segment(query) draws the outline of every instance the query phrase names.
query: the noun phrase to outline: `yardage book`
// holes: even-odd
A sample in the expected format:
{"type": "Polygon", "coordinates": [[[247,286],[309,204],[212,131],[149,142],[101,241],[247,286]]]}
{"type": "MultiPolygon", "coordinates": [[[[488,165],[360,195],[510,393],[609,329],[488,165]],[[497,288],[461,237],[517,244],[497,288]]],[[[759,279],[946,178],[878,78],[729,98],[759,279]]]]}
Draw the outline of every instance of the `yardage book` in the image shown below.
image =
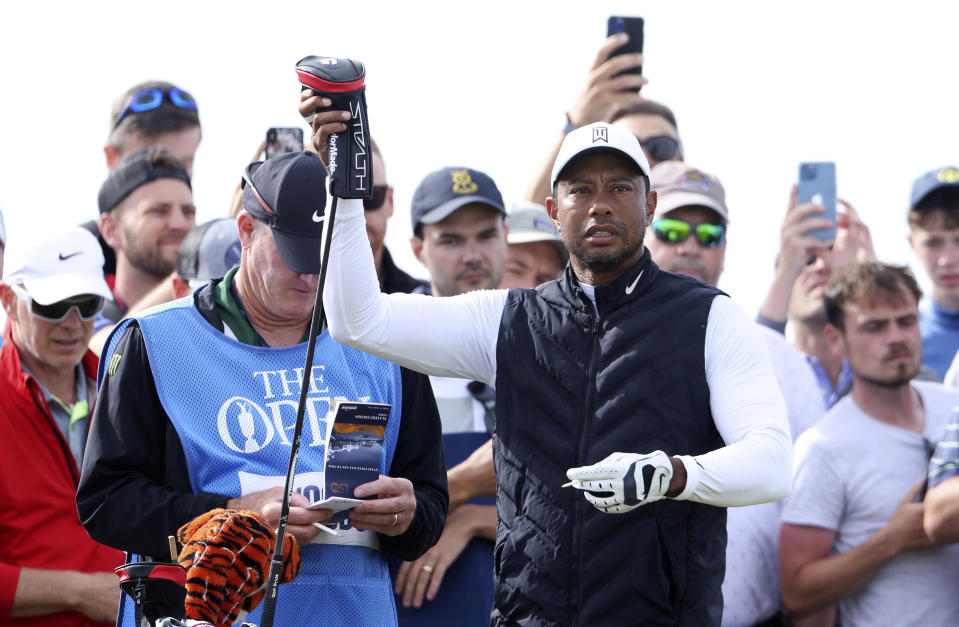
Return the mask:
{"type": "Polygon", "coordinates": [[[373,481],[379,478],[384,439],[391,406],[387,404],[334,400],[331,406],[324,473],[325,477],[323,499],[310,505],[312,509],[331,509],[338,513],[330,521],[335,522],[348,516],[343,512],[361,501],[353,499],[353,491],[359,485],[373,481]]]}

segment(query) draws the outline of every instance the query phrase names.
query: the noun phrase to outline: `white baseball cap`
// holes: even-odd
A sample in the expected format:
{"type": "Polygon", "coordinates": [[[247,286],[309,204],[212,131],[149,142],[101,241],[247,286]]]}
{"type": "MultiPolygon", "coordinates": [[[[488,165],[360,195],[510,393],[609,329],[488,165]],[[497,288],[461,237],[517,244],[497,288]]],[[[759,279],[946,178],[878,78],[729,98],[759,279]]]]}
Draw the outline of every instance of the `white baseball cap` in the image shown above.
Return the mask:
{"type": "Polygon", "coordinates": [[[87,230],[78,226],[72,226],[66,229],[45,234],[29,242],[22,242],[18,237],[5,260],[3,283],[10,285],[23,284],[33,300],[42,305],[49,305],[78,295],[93,294],[111,300],[113,296],[103,276],[104,257],[97,239],[87,230]]]}
{"type": "Polygon", "coordinates": [[[650,175],[650,167],[647,159],[637,138],[627,130],[602,122],[597,122],[577,129],[568,134],[562,144],[551,172],[551,186],[555,184],[563,169],[575,158],[589,152],[598,151],[619,152],[634,162],[647,177],[650,175]]]}

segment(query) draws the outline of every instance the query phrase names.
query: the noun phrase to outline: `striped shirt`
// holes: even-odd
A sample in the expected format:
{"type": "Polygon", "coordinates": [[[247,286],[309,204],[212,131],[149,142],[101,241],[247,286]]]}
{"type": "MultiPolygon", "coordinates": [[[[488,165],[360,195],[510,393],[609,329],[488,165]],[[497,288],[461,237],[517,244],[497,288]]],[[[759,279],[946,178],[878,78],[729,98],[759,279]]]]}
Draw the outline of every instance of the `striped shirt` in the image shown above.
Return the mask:
{"type": "Polygon", "coordinates": [[[954,412],[953,416],[946,428],[941,441],[937,445],[930,461],[928,479],[928,487],[931,488],[948,479],[959,475],[959,413],[954,412]]]}

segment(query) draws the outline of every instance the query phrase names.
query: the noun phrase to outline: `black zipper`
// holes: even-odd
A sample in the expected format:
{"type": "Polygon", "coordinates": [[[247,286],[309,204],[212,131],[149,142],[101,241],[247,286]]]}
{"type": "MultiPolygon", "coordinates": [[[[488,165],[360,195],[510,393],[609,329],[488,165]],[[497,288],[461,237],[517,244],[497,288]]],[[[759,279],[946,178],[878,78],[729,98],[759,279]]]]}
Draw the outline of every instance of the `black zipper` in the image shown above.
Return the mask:
{"type": "MultiPolygon", "coordinates": [[[[598,357],[598,332],[602,322],[598,318],[594,318],[587,330],[590,335],[590,351],[585,374],[585,394],[582,409],[579,442],[575,466],[585,465],[588,461],[586,457],[588,451],[593,399],[595,386],[596,364],[598,357]]],[[[581,551],[581,541],[583,510],[588,504],[584,498],[578,497],[573,499],[572,553],[570,559],[570,616],[572,620],[571,625],[577,625],[578,609],[582,606],[580,595],[579,572],[581,551]]]]}
{"type": "Polygon", "coordinates": [[[30,392],[37,407],[44,416],[49,427],[53,430],[61,449],[62,454],[63,454],[75,486],[78,486],[79,480],[75,461],[63,436],[60,430],[52,416],[48,407],[44,407],[45,403],[41,403],[36,395],[36,391],[31,388],[30,392]]]}

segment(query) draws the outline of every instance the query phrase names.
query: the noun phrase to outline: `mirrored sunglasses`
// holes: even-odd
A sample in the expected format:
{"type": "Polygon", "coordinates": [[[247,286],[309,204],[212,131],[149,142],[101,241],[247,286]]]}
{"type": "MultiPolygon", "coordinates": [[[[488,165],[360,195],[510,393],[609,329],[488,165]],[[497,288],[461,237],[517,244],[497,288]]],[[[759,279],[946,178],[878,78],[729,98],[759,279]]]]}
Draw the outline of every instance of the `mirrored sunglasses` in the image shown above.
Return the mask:
{"type": "Polygon", "coordinates": [[[669,160],[676,158],[678,152],[679,144],[675,138],[667,135],[656,135],[639,141],[641,145],[651,160],[658,162],[669,160]]]}
{"type": "Polygon", "coordinates": [[[81,321],[85,322],[94,318],[101,310],[104,304],[104,298],[97,295],[81,295],[62,300],[48,305],[41,305],[33,299],[26,290],[17,285],[10,285],[12,291],[29,305],[31,313],[35,316],[51,322],[60,322],[67,318],[72,309],[76,308],[81,321]]]}
{"type": "Polygon", "coordinates": [[[189,93],[178,88],[174,87],[168,90],[163,90],[155,88],[142,90],[133,95],[114,125],[114,130],[131,113],[137,114],[157,109],[162,105],[165,98],[177,108],[197,110],[197,103],[189,93]]]}
{"type": "Polygon", "coordinates": [[[694,232],[697,243],[704,248],[716,248],[724,242],[726,227],[722,225],[707,223],[691,224],[681,220],[664,218],[654,220],[651,227],[658,240],[671,244],[677,244],[685,241],[690,234],[694,232]]]}
{"type": "Polygon", "coordinates": [[[385,202],[386,197],[389,186],[387,185],[374,185],[372,190],[373,194],[371,199],[363,199],[364,210],[367,211],[376,210],[381,208],[385,202]]]}

